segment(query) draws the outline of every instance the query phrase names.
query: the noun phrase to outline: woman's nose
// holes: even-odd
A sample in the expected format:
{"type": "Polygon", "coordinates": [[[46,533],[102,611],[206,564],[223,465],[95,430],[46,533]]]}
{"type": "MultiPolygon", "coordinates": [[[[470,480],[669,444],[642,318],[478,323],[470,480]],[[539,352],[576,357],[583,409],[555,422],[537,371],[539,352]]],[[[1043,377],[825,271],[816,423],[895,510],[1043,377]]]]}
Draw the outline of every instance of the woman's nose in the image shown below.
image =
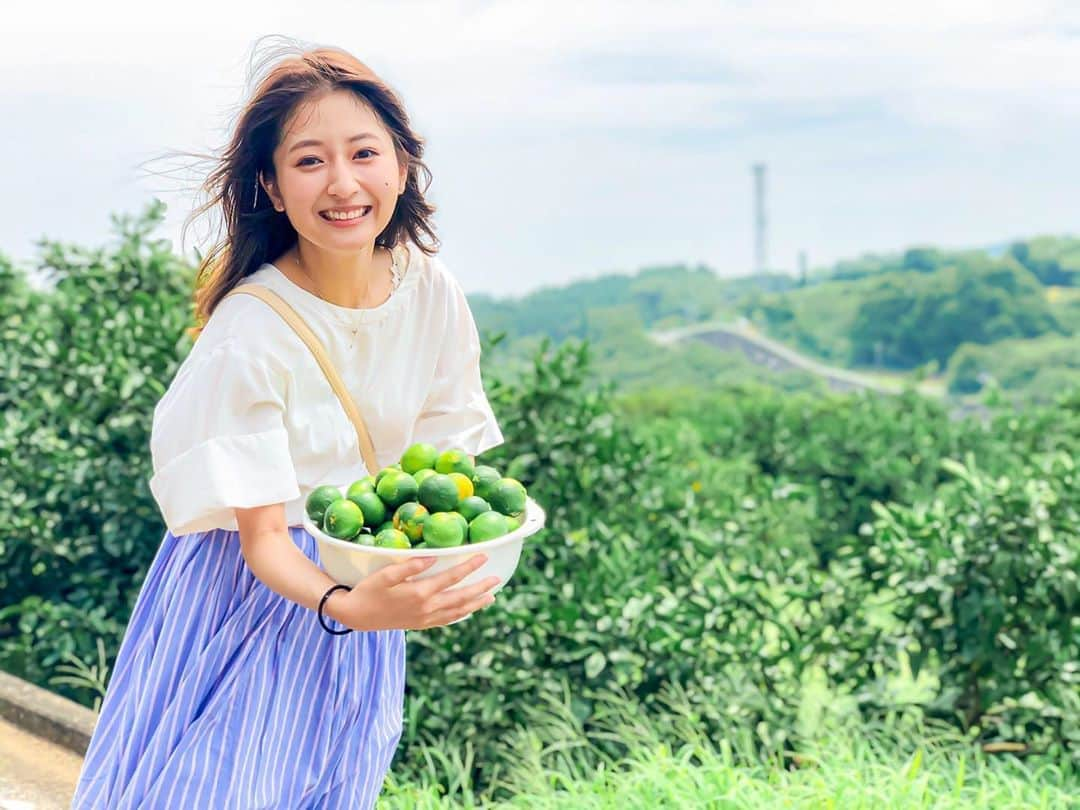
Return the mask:
{"type": "Polygon", "coordinates": [[[357,180],[353,174],[352,167],[335,163],[331,168],[330,173],[330,179],[327,191],[330,196],[348,198],[353,194],[358,186],[357,180]]]}

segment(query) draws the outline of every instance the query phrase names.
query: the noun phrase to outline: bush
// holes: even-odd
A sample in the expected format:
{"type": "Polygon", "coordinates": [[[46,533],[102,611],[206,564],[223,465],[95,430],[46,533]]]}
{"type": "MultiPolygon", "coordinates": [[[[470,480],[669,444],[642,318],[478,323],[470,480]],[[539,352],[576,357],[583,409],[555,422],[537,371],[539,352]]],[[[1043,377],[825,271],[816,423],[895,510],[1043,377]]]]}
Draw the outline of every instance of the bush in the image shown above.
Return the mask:
{"type": "MultiPolygon", "coordinates": [[[[0,285],[17,290],[16,298],[0,298],[4,340],[0,346],[0,467],[0,587],[5,599],[0,617],[0,666],[44,685],[46,675],[67,650],[91,662],[95,657],[95,635],[103,638],[114,656],[140,583],[159,544],[164,528],[147,485],[152,465],[147,451],[153,407],[190,346],[182,335],[190,317],[191,271],[174,256],[167,242],[151,240],[149,234],[163,219],[164,207],[158,203],[138,217],[113,219],[118,239],[110,248],[94,250],[43,242],[40,263],[53,289],[32,292],[19,272],[9,267],[0,275],[0,285]]],[[[63,687],[61,692],[86,701],[89,695],[63,687]]]]}
{"type": "Polygon", "coordinates": [[[792,738],[805,669],[814,659],[803,639],[818,619],[805,605],[801,595],[814,586],[804,503],[764,484],[744,460],[721,461],[704,452],[695,429],[678,422],[641,430],[615,421],[608,388],[588,386],[588,348],[566,344],[538,352],[532,373],[510,385],[489,386],[507,442],[485,458],[524,481],[533,497],[548,508],[548,530],[530,540],[515,578],[490,609],[451,629],[411,635],[408,726],[396,766],[406,773],[419,763],[409,754],[414,745],[471,746],[477,764],[469,779],[481,786],[515,761],[516,752],[505,750],[505,736],[528,719],[528,710],[543,698],[562,698],[567,681],[576,685],[568,707],[597,750],[615,753],[620,745],[593,732],[593,696],[604,689],[623,689],[660,717],[664,714],[657,697],[670,684],[685,684],[704,729],[713,734],[735,722],[752,731],[760,744],[776,751],[792,738]]]}
{"type": "Polygon", "coordinates": [[[908,651],[915,675],[932,658],[939,681],[938,693],[927,709],[969,728],[977,726],[983,738],[1017,740],[1040,748],[1065,742],[1080,743],[1080,715],[1076,713],[1080,676],[1080,483],[1072,453],[1039,455],[1007,476],[995,477],[979,469],[970,455],[963,464],[948,458],[940,462],[953,478],[938,489],[934,500],[910,506],[875,504],[874,554],[890,563],[872,574],[897,595],[893,611],[899,623],[898,645],[908,651]]]}
{"type": "MultiPolygon", "coordinates": [[[[680,733],[661,696],[680,688],[702,733],[718,738],[737,726],[769,755],[797,744],[808,690],[815,682],[872,715],[904,709],[892,682],[903,673],[903,651],[942,682],[936,700],[914,701],[990,738],[1018,737],[1043,745],[1073,745],[1077,723],[1075,565],[1080,526],[1071,461],[1080,446],[1080,392],[1022,413],[1000,413],[990,425],[954,421],[936,404],[911,392],[901,397],[788,395],[760,386],[650,392],[619,401],[610,385],[595,381],[587,345],[541,343],[517,378],[484,372],[507,443],[484,458],[524,481],[549,514],[548,529],[527,544],[519,572],[494,607],[451,629],[411,634],[406,728],[396,770],[420,769],[425,743],[472,752],[467,780],[481,786],[515,765],[517,754],[506,742],[539,701],[561,701],[589,744],[585,759],[616,755],[626,746],[606,733],[597,716],[597,695],[619,689],[673,735],[680,733]],[[993,623],[994,636],[972,636],[972,618],[993,623]],[[968,455],[963,470],[940,462],[968,455]]],[[[152,410],[188,350],[192,270],[149,236],[163,212],[156,206],[137,219],[117,219],[118,244],[95,252],[46,243],[41,255],[55,288],[36,292],[10,264],[0,261],[0,470],[0,666],[90,704],[98,693],[59,672],[86,671],[85,684],[100,676],[98,638],[113,659],[138,588],[165,530],[147,486],[152,464],[147,451],[152,410]]]]}

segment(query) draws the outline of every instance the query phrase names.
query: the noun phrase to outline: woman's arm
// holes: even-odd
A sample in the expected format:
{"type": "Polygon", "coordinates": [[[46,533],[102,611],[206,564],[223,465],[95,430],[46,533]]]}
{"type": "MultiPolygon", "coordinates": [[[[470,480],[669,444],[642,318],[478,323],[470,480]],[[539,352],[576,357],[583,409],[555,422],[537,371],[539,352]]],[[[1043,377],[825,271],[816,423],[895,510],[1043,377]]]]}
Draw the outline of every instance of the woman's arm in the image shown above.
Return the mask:
{"type": "MultiPolygon", "coordinates": [[[[336,583],[322,570],[303,554],[288,535],[284,503],[244,509],[235,509],[242,553],[249,567],[257,578],[278,594],[311,610],[316,610],[324,593],[336,583]]],[[[324,607],[324,614],[338,620],[333,610],[335,599],[341,595],[340,591],[331,595],[324,607]]]]}
{"type": "MultiPolygon", "coordinates": [[[[327,600],[322,613],[339,623],[357,630],[422,629],[445,625],[493,603],[495,597],[488,592],[500,582],[499,576],[491,576],[471,585],[453,588],[487,561],[487,554],[475,553],[465,561],[422,581],[410,581],[437,561],[434,557],[417,557],[385,567],[349,591],[335,591],[327,600]]],[[[277,594],[315,611],[325,592],[336,583],[295,545],[288,533],[283,503],[247,509],[235,508],[243,557],[256,577],[277,594]]]]}

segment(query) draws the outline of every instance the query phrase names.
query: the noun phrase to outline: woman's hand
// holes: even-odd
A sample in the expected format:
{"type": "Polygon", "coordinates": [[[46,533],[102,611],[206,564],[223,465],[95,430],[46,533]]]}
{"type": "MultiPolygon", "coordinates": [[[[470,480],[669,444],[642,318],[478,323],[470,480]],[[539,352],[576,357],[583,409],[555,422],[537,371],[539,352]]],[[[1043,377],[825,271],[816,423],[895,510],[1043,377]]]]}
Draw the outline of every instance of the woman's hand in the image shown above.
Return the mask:
{"type": "Polygon", "coordinates": [[[487,561],[486,555],[480,553],[454,567],[426,579],[409,581],[410,577],[416,576],[434,564],[436,557],[415,558],[399,563],[392,564],[365,578],[349,592],[337,591],[329,597],[323,612],[339,622],[358,631],[393,629],[424,629],[446,625],[493,603],[495,596],[487,592],[501,581],[498,576],[492,576],[472,585],[448,591],[487,561]]]}

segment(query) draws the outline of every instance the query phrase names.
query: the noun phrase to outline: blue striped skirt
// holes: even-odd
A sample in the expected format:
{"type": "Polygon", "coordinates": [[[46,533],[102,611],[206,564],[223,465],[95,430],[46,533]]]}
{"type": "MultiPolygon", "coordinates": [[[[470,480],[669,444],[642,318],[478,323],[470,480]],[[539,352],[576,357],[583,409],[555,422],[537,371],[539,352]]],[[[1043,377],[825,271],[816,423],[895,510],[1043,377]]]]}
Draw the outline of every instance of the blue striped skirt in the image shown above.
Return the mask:
{"type": "MultiPolygon", "coordinates": [[[[120,648],[71,807],[116,810],[194,808],[213,810],[373,808],[402,732],[405,661],[405,632],[396,630],[329,635],[319,625],[315,613],[273,592],[252,574],[241,554],[238,533],[221,529],[176,537],[167,532],[142,587],[120,648]]],[[[302,527],[291,527],[289,536],[308,558],[318,563],[318,545],[302,527]]]]}

